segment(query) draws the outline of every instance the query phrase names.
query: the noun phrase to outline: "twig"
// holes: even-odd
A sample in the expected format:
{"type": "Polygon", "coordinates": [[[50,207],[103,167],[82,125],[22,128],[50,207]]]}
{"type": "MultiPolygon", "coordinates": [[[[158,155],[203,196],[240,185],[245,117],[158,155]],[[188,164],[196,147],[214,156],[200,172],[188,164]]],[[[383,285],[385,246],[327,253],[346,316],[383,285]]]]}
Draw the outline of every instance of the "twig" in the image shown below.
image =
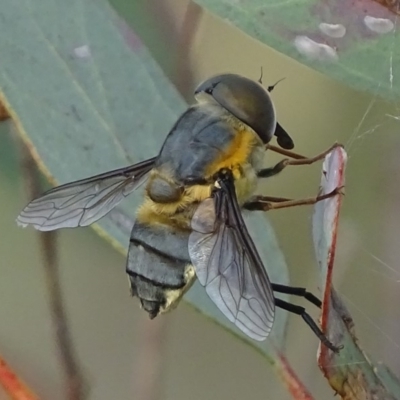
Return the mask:
{"type": "Polygon", "coordinates": [[[202,10],[200,6],[191,1],[187,4],[187,7],[181,28],[179,32],[177,52],[175,60],[176,62],[176,71],[173,80],[178,90],[186,100],[191,100],[193,97],[193,72],[190,59],[192,44],[200,22],[202,14],[202,10]]]}
{"type": "Polygon", "coordinates": [[[284,383],[289,392],[293,397],[293,399],[300,400],[313,400],[314,398],[296,374],[288,361],[284,355],[284,354],[277,350],[275,368],[278,374],[284,383]]]}
{"type": "MultiPolygon", "coordinates": [[[[193,99],[193,70],[190,59],[190,49],[199,24],[202,13],[201,7],[189,0],[183,20],[181,28],[178,28],[175,22],[175,18],[169,6],[165,3],[158,0],[149,0],[147,4],[148,9],[161,32],[166,37],[170,47],[174,52],[174,57],[175,65],[174,72],[170,78],[182,96],[190,103],[193,99]]],[[[149,50],[153,52],[154,48],[149,50]]]]}
{"type": "MultiPolygon", "coordinates": [[[[49,303],[51,311],[51,318],[54,326],[55,336],[61,364],[65,376],[66,386],[66,391],[68,400],[81,400],[85,398],[86,390],[83,377],[76,356],[69,328],[68,322],[63,299],[58,268],[57,255],[56,234],[53,232],[39,232],[39,237],[42,257],[45,270],[46,283],[49,299],[49,303]]],[[[20,141],[21,155],[21,166],[27,194],[29,198],[37,197],[41,192],[41,190],[37,167],[27,147],[20,141]]]]}
{"type": "Polygon", "coordinates": [[[15,400],[40,400],[26,385],[10,367],[5,360],[0,357],[0,383],[10,399],[15,400]]]}
{"type": "Polygon", "coordinates": [[[10,117],[7,110],[4,105],[0,102],[0,122],[6,120],[10,117]]]}
{"type": "Polygon", "coordinates": [[[162,374],[162,366],[164,338],[166,333],[166,316],[160,316],[153,320],[147,319],[141,322],[139,334],[139,354],[135,362],[134,375],[134,385],[135,400],[156,400],[160,398],[161,387],[160,382],[162,374]]]}

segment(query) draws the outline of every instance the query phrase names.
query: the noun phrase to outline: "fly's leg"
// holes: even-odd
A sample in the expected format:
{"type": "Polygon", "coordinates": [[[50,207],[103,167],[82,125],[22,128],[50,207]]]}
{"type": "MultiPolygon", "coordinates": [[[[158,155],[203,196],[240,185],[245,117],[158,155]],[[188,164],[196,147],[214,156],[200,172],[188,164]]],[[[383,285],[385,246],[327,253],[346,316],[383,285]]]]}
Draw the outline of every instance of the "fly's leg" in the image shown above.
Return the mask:
{"type": "Polygon", "coordinates": [[[325,335],[306,311],[304,307],[298,306],[287,302],[280,299],[274,298],[276,306],[287,311],[301,316],[306,323],[324,345],[337,354],[341,348],[334,345],[331,342],[325,335]]]}
{"type": "Polygon", "coordinates": [[[260,178],[268,178],[276,175],[282,171],[288,164],[289,160],[288,159],[284,159],[275,165],[275,166],[263,169],[257,172],[257,176],[260,178]]]}
{"type": "Polygon", "coordinates": [[[313,157],[306,157],[292,151],[283,149],[279,147],[273,145],[267,144],[265,148],[290,158],[293,160],[284,159],[272,167],[263,169],[258,172],[257,176],[261,178],[267,178],[275,175],[281,172],[285,168],[290,165],[310,165],[325,158],[326,155],[336,148],[343,145],[336,143],[325,151],[313,157]]]}
{"type": "Polygon", "coordinates": [[[308,198],[295,200],[290,199],[265,196],[256,196],[252,198],[248,201],[244,203],[243,208],[247,210],[254,211],[268,211],[273,209],[277,209],[286,208],[303,205],[312,205],[320,201],[328,199],[343,193],[342,191],[343,187],[339,187],[326,194],[308,198]]]}
{"type": "Polygon", "coordinates": [[[315,295],[310,292],[308,292],[305,288],[299,287],[295,287],[272,283],[271,285],[274,292],[282,293],[301,297],[305,298],[307,300],[319,308],[321,308],[322,303],[321,302],[315,295]]]}
{"type": "Polygon", "coordinates": [[[275,203],[276,202],[281,202],[292,201],[293,199],[281,197],[265,196],[258,195],[253,197],[248,201],[250,202],[254,201],[258,201],[262,199],[263,201],[267,201],[275,203]]]}
{"type": "Polygon", "coordinates": [[[288,160],[290,165],[308,165],[323,159],[323,158],[333,150],[338,147],[344,147],[338,143],[334,143],[331,147],[317,155],[313,157],[307,157],[291,151],[269,144],[265,145],[266,150],[270,150],[277,153],[293,159],[292,161],[288,160]]]}

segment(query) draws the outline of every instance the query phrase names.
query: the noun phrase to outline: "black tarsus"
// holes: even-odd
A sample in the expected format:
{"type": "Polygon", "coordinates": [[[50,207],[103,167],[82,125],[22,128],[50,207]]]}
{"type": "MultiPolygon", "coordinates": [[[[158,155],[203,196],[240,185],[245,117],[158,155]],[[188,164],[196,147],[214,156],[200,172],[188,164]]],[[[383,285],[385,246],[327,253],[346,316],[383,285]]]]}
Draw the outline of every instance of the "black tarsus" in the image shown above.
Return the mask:
{"type": "Polygon", "coordinates": [[[275,305],[278,307],[287,311],[301,316],[306,323],[319,339],[324,345],[337,354],[339,352],[340,348],[333,345],[320,329],[311,317],[306,311],[304,307],[298,306],[277,298],[275,298],[275,305]]]}

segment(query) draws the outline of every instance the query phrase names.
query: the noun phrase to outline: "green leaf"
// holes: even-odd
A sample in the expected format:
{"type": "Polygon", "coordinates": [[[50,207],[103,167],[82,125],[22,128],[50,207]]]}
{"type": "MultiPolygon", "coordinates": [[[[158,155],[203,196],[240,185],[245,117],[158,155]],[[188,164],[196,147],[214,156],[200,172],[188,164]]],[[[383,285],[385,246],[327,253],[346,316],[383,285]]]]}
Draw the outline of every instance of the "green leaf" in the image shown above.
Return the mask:
{"type": "MultiPolygon", "coordinates": [[[[389,400],[400,399],[400,380],[386,367],[380,363],[373,362],[363,349],[356,336],[354,322],[344,303],[333,287],[332,280],[336,247],[336,242],[339,214],[342,199],[339,195],[316,204],[313,219],[313,233],[314,245],[321,276],[321,286],[324,290],[321,323],[324,332],[336,346],[343,346],[337,355],[322,345],[318,357],[319,367],[334,390],[343,398],[350,399],[373,398],[389,400]]],[[[337,148],[328,155],[324,163],[324,172],[321,179],[322,194],[328,193],[337,187],[344,186],[344,173],[347,156],[343,148],[337,148]]]]}
{"type": "Polygon", "coordinates": [[[397,2],[381,2],[394,5],[392,11],[373,0],[364,0],[352,2],[338,1],[306,0],[280,1],[272,0],[194,0],[199,4],[232,23],[253,37],[283,53],[311,67],[343,82],[352,87],[381,95],[388,99],[400,99],[400,51],[400,33],[397,28],[398,15],[394,13],[397,2]]]}
{"type": "MultiPolygon", "coordinates": [[[[120,20],[105,1],[60,0],[10,1],[0,9],[0,54],[7,55],[1,59],[0,68],[1,100],[42,169],[54,183],[65,183],[146,159],[157,154],[167,133],[186,105],[155,63],[140,41],[120,20]]],[[[271,228],[264,219],[254,216],[250,228],[264,256],[271,278],[278,283],[287,283],[287,269],[271,228]]],[[[100,232],[126,253],[135,209],[140,201],[139,194],[131,196],[114,212],[100,221],[100,232]]],[[[226,320],[206,296],[204,290],[197,286],[190,291],[186,299],[201,311],[262,350],[264,355],[270,355],[269,341],[256,343],[245,337],[226,320]]],[[[278,313],[271,337],[278,348],[283,344],[287,313],[278,313]]],[[[124,273],[121,265],[114,273],[124,273]]],[[[132,307],[138,306],[136,298],[132,303],[132,307]]]]}

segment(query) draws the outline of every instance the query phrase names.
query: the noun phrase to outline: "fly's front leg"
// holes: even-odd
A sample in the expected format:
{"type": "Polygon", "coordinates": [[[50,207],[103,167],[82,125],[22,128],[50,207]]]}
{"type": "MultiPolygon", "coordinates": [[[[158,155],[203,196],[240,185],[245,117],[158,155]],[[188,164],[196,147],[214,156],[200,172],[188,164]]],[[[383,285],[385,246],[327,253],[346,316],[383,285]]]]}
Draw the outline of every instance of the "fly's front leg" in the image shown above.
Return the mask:
{"type": "Polygon", "coordinates": [[[262,196],[256,196],[244,203],[243,208],[247,210],[254,211],[268,211],[274,209],[278,209],[291,207],[303,205],[312,205],[318,202],[335,196],[339,194],[343,194],[342,189],[344,187],[338,187],[329,193],[319,196],[296,200],[276,197],[262,196]]]}
{"type": "Polygon", "coordinates": [[[309,165],[322,159],[333,150],[338,147],[344,147],[338,143],[334,143],[331,147],[317,155],[313,157],[307,157],[291,151],[283,149],[279,147],[269,144],[265,145],[266,150],[270,150],[290,158],[294,160],[288,160],[288,165],[309,165]]]}
{"type": "Polygon", "coordinates": [[[263,169],[257,172],[257,177],[262,178],[268,178],[276,175],[282,171],[288,164],[290,160],[286,159],[283,159],[283,160],[276,164],[275,166],[263,169]]]}
{"type": "Polygon", "coordinates": [[[325,151],[313,157],[306,157],[291,151],[287,150],[268,144],[266,145],[266,149],[268,149],[291,158],[292,160],[288,159],[284,159],[272,167],[263,169],[257,172],[257,176],[260,178],[268,178],[278,174],[285,168],[290,165],[310,165],[325,158],[327,154],[328,154],[337,147],[341,147],[342,145],[336,143],[325,151]]]}

